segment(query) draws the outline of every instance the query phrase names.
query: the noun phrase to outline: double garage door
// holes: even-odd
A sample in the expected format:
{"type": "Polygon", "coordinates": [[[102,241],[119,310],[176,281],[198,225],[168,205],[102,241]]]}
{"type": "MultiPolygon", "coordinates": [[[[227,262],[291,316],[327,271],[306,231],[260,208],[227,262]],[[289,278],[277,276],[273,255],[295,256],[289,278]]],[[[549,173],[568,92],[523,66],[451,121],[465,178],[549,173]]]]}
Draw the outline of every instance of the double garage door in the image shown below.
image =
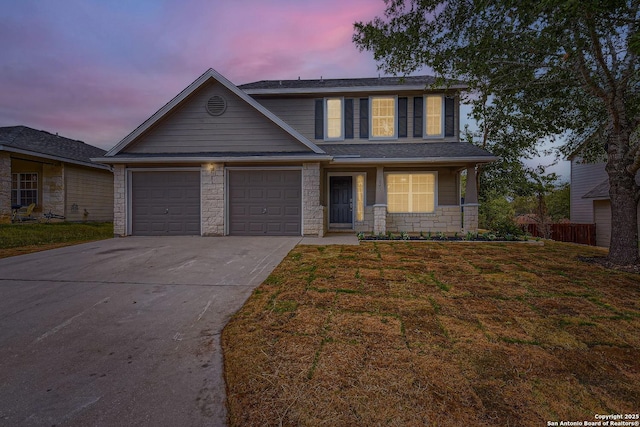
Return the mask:
{"type": "MultiPolygon", "coordinates": [[[[228,210],[228,233],[232,235],[301,235],[301,170],[229,170],[227,182],[228,210]]],[[[200,235],[201,229],[200,171],[164,171],[142,172],[135,171],[131,174],[132,235],[200,235]]]]}

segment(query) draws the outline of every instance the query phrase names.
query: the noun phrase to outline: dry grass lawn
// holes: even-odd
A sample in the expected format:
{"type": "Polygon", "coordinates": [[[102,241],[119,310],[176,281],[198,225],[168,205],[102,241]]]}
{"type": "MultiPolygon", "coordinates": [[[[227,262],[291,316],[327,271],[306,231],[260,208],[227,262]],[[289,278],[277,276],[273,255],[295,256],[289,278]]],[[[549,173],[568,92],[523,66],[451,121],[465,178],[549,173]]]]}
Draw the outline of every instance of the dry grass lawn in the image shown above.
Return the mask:
{"type": "Polygon", "coordinates": [[[605,255],[600,249],[553,242],[541,246],[522,244],[364,242],[359,246],[297,246],[230,321],[223,334],[230,426],[286,425],[291,426],[546,426],[548,421],[594,420],[594,414],[640,412],[640,275],[608,270],[599,265],[581,262],[576,257],[605,255]]]}
{"type": "Polygon", "coordinates": [[[59,222],[61,223],[48,223],[0,224],[0,258],[4,258],[68,246],[98,240],[113,238],[113,224],[109,222],[94,223],[96,222],[80,223],[59,222]]]}

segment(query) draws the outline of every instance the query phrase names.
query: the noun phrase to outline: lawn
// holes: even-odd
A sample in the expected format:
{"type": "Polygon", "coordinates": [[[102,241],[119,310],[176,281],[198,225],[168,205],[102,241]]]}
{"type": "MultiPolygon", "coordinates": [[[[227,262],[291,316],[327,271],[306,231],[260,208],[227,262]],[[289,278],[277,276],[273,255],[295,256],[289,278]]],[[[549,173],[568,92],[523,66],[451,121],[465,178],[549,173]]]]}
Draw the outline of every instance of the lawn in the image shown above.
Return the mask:
{"type": "Polygon", "coordinates": [[[222,334],[230,426],[286,425],[291,426],[544,426],[550,421],[596,421],[595,414],[639,413],[640,409],[640,275],[614,271],[578,260],[578,256],[589,257],[606,255],[602,249],[554,242],[539,246],[531,244],[364,242],[359,246],[297,246],[253,294],[227,325],[222,334]]]}
{"type": "Polygon", "coordinates": [[[0,224],[0,258],[2,258],[61,247],[86,242],[105,239],[113,237],[113,223],[38,223],[16,224],[0,224]]]}

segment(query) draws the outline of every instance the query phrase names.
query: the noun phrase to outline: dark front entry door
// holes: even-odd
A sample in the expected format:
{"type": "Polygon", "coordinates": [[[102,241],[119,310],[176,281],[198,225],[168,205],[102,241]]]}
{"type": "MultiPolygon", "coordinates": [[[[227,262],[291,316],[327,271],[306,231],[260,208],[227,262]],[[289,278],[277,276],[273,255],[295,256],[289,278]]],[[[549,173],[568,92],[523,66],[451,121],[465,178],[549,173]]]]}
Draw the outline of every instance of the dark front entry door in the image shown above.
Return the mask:
{"type": "Polygon", "coordinates": [[[353,222],[353,217],[352,212],[353,208],[352,189],[352,176],[337,176],[335,177],[330,177],[330,224],[334,226],[351,227],[353,222]]]}

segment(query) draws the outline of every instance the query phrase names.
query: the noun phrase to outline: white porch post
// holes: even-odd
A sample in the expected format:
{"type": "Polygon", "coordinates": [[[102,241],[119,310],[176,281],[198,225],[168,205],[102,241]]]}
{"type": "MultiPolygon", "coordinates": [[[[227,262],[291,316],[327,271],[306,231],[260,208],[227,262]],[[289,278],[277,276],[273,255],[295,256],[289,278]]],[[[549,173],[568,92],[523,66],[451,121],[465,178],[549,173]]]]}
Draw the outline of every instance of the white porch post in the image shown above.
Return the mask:
{"type": "Polygon", "coordinates": [[[464,212],[463,219],[463,229],[467,232],[476,232],[478,229],[478,209],[479,205],[478,200],[478,192],[476,180],[476,169],[474,165],[473,167],[467,167],[467,175],[466,188],[465,201],[463,205],[464,212]]]}
{"type": "Polygon", "coordinates": [[[375,203],[373,207],[374,217],[374,228],[373,232],[376,234],[382,234],[386,233],[387,196],[387,194],[384,179],[384,169],[382,166],[378,166],[376,176],[376,188],[375,203]]]}

